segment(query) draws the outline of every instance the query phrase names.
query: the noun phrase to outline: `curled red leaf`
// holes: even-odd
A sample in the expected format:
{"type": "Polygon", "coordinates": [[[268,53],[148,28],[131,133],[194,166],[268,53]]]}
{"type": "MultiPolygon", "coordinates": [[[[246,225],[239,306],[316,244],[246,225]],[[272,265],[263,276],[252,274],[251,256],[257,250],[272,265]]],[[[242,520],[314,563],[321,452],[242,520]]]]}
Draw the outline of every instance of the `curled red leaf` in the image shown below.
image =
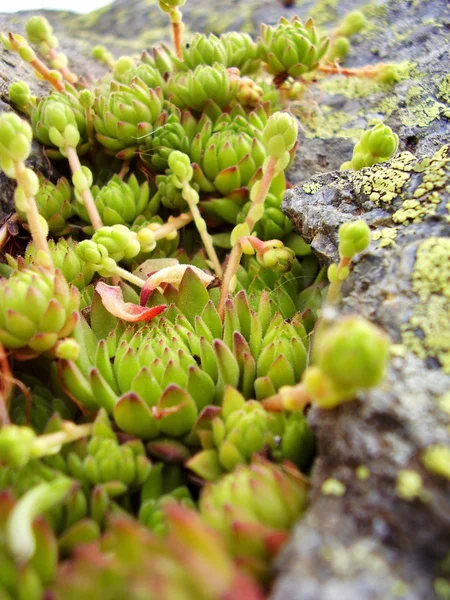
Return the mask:
{"type": "Polygon", "coordinates": [[[165,310],[167,305],[160,305],[149,308],[128,302],[124,302],[122,291],[119,286],[112,286],[108,285],[103,282],[99,282],[96,287],[96,290],[100,295],[103,305],[110,314],[128,322],[139,322],[148,321],[155,317],[165,310]]]}

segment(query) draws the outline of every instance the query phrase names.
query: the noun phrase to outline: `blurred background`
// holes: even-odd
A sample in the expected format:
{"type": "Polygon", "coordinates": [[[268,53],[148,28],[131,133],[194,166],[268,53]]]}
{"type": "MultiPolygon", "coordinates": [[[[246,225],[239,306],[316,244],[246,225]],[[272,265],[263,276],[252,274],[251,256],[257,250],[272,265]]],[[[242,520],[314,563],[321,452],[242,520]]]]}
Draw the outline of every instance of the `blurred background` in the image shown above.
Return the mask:
{"type": "Polygon", "coordinates": [[[5,12],[10,13],[23,10],[40,10],[44,9],[59,10],[70,10],[79,13],[86,13],[104,6],[108,4],[111,0],[16,0],[10,3],[5,0],[0,3],[0,12],[5,12]]]}

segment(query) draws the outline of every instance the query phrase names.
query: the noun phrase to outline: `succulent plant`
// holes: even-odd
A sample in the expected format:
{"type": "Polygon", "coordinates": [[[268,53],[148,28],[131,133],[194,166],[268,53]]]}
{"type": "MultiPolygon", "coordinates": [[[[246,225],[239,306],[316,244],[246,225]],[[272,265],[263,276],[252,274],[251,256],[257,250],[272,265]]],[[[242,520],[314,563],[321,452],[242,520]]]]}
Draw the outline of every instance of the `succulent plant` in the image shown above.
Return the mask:
{"type": "Polygon", "coordinates": [[[175,58],[172,59],[176,67],[180,71],[194,70],[198,65],[207,65],[211,66],[217,63],[225,66],[229,66],[227,59],[227,50],[222,41],[213,34],[207,35],[196,33],[190,42],[182,48],[182,60],[175,58]]]}
{"type": "Polygon", "coordinates": [[[46,587],[52,583],[56,574],[58,557],[57,548],[57,541],[53,532],[50,527],[42,517],[34,519],[31,525],[31,534],[35,539],[36,550],[33,557],[21,564],[14,556],[6,542],[8,523],[17,505],[11,493],[4,490],[0,493],[0,532],[1,536],[0,553],[0,559],[2,566],[0,577],[0,590],[4,598],[27,598],[27,600],[39,600],[42,596],[46,587]]]}
{"type": "MultiPolygon", "coordinates": [[[[76,251],[76,244],[71,239],[67,240],[62,238],[57,241],[49,240],[49,249],[52,262],[55,268],[60,270],[67,282],[73,285],[81,291],[90,283],[95,271],[90,268],[88,264],[79,258],[76,251]]],[[[30,266],[36,263],[36,249],[34,243],[30,242],[26,249],[25,258],[26,265],[30,266]]]]}
{"type": "Polygon", "coordinates": [[[131,85],[136,78],[143,82],[148,87],[154,89],[158,87],[164,90],[165,86],[165,82],[157,68],[145,63],[140,63],[136,64],[130,57],[121,57],[115,64],[113,75],[114,80],[122,84],[131,85]]]}
{"type": "Polygon", "coordinates": [[[52,94],[40,100],[35,108],[31,110],[30,114],[33,133],[36,139],[47,146],[53,147],[57,147],[60,151],[51,150],[49,154],[51,158],[61,158],[61,147],[58,135],[62,135],[67,125],[74,126],[80,137],[76,145],[81,141],[80,145],[77,150],[80,155],[86,152],[88,148],[85,144],[87,132],[85,116],[85,112],[78,99],[77,94],[64,94],[53,92],[52,94]]]}
{"type": "Polygon", "coordinates": [[[262,24],[261,29],[261,35],[258,41],[258,55],[261,59],[266,70],[282,80],[290,76],[296,78],[316,68],[320,60],[325,54],[328,48],[329,40],[319,35],[311,18],[303,24],[297,16],[290,21],[283,16],[275,27],[262,24]]]}
{"type": "Polygon", "coordinates": [[[68,453],[66,458],[68,474],[74,478],[92,485],[118,482],[123,485],[122,493],[128,488],[136,488],[142,486],[149,474],[151,467],[150,461],[145,455],[145,450],[142,442],[133,439],[120,445],[110,425],[108,418],[101,410],[96,420],[97,426],[93,436],[84,447],[79,445],[77,449],[68,453]]]}
{"type": "MultiPolygon", "coordinates": [[[[72,189],[68,180],[64,176],[57,181],[56,185],[40,176],[39,179],[39,190],[35,197],[35,199],[39,212],[47,222],[50,232],[57,236],[64,235],[71,232],[71,228],[68,222],[73,214],[73,208],[71,203],[72,189]]],[[[26,214],[19,212],[21,219],[26,221],[26,214]]]]}
{"type": "Polygon", "coordinates": [[[134,154],[141,140],[164,122],[165,118],[163,111],[163,96],[160,88],[149,89],[142,80],[136,79],[129,85],[121,84],[111,81],[109,92],[96,97],[94,105],[94,122],[97,141],[114,155],[126,149],[126,154],[121,156],[125,158],[134,154]]]}
{"type": "Polygon", "coordinates": [[[341,166],[341,170],[348,169],[360,170],[365,167],[369,167],[376,163],[384,162],[390,159],[395,153],[398,147],[398,136],[386,125],[379,123],[373,127],[365,131],[356,145],[353,150],[353,155],[351,161],[346,162],[341,166]]]}
{"type": "Polygon", "coordinates": [[[159,173],[163,173],[168,167],[168,157],[173,150],[177,150],[185,153],[189,153],[192,137],[187,126],[186,127],[177,120],[173,120],[169,117],[168,122],[143,140],[143,144],[140,150],[140,156],[146,164],[153,166],[159,173]]]}
{"type": "Polygon", "coordinates": [[[245,119],[238,117],[230,123],[223,122],[216,126],[214,133],[206,140],[199,134],[195,137],[191,147],[190,155],[194,164],[194,181],[198,184],[201,191],[212,193],[219,193],[224,196],[228,196],[248,186],[255,173],[262,165],[267,155],[262,140],[262,134],[250,125],[245,119]]]}
{"type": "Polygon", "coordinates": [[[186,73],[176,73],[172,75],[168,83],[168,90],[171,102],[181,109],[190,109],[201,113],[207,104],[212,103],[222,109],[229,105],[236,95],[238,87],[237,78],[233,77],[223,65],[216,63],[212,66],[206,65],[200,65],[196,67],[194,71],[190,71],[186,73]]]}
{"type": "Polygon", "coordinates": [[[15,271],[9,279],[0,279],[0,342],[7,348],[24,354],[28,353],[37,354],[53,349],[60,339],[70,335],[78,319],[79,294],[77,288],[69,286],[61,272],[35,267],[15,271]]]}
{"type": "Polygon", "coordinates": [[[257,45],[248,34],[234,31],[223,33],[220,39],[227,52],[227,67],[237,67],[242,75],[250,75],[255,73],[260,67],[260,60],[257,51],[257,45]]]}
{"type": "MultiPolygon", "coordinates": [[[[290,323],[284,322],[267,295],[263,294],[253,311],[244,293],[227,302],[225,322],[222,326],[215,307],[203,285],[192,271],[188,268],[177,292],[172,286],[168,288],[164,297],[154,291],[150,299],[154,305],[176,303],[164,314],[145,326],[129,327],[110,321],[111,331],[106,339],[97,342],[96,357],[93,361],[83,358],[76,362],[67,361],[61,364],[61,373],[66,387],[72,396],[88,408],[104,407],[123,431],[147,439],[163,434],[173,437],[184,436],[190,432],[200,411],[207,405],[222,402],[225,385],[238,386],[246,397],[256,396],[262,398],[272,394],[281,386],[297,381],[306,365],[307,336],[298,314],[290,323]]],[[[94,312],[90,318],[96,319],[94,312]]]]}
{"type": "Polygon", "coordinates": [[[41,433],[44,431],[50,419],[55,413],[59,414],[62,419],[73,420],[76,414],[76,407],[66,398],[59,398],[40,380],[34,376],[24,373],[20,375],[20,381],[25,387],[17,388],[14,395],[11,400],[10,411],[11,421],[17,425],[24,425],[28,423],[36,432],[41,433]]]}
{"type": "Polygon", "coordinates": [[[276,465],[258,457],[251,465],[240,466],[232,473],[223,476],[219,482],[206,485],[201,494],[199,506],[201,514],[206,523],[218,530],[225,537],[229,550],[242,566],[263,578],[267,578],[270,560],[288,538],[287,532],[307,507],[307,485],[301,474],[294,467],[276,465]]]}
{"type": "Polygon", "coordinates": [[[187,508],[195,509],[195,504],[188,488],[183,486],[176,488],[167,494],[163,494],[154,499],[154,498],[144,501],[141,505],[139,513],[139,521],[152,531],[158,534],[166,534],[168,529],[167,517],[165,510],[167,505],[175,503],[187,508]]]}
{"type": "MultiPolygon", "coordinates": [[[[140,184],[134,174],[129,177],[127,181],[122,181],[116,174],[111,178],[107,184],[101,187],[95,186],[92,189],[92,194],[97,208],[103,223],[108,226],[119,224],[123,225],[127,224],[131,225],[136,218],[147,210],[147,216],[150,217],[154,215],[159,207],[158,199],[154,198],[150,199],[150,188],[148,182],[140,184]]],[[[77,202],[76,210],[82,219],[89,223],[89,218],[86,209],[81,203],[77,202]]]]}
{"type": "Polygon", "coordinates": [[[202,523],[197,514],[172,503],[167,507],[168,519],[168,536],[164,539],[151,533],[145,528],[129,518],[121,516],[110,519],[107,531],[98,542],[80,548],[75,558],[60,568],[56,582],[51,591],[51,600],[74,600],[90,594],[98,598],[116,597],[134,600],[144,597],[171,600],[175,598],[186,600],[237,600],[244,597],[249,600],[262,600],[263,596],[257,584],[238,569],[228,555],[221,539],[217,534],[202,523]]]}
{"type": "Polygon", "coordinates": [[[239,465],[250,463],[255,454],[275,457],[278,460],[293,459],[300,466],[304,468],[308,466],[313,454],[313,444],[311,432],[302,414],[297,419],[288,418],[285,414],[267,412],[259,402],[245,399],[235,388],[226,387],[221,413],[212,417],[210,429],[206,425],[206,419],[199,420],[198,429],[194,430],[204,448],[187,461],[186,465],[196,474],[207,481],[216,481],[227,471],[232,471],[239,465]]]}

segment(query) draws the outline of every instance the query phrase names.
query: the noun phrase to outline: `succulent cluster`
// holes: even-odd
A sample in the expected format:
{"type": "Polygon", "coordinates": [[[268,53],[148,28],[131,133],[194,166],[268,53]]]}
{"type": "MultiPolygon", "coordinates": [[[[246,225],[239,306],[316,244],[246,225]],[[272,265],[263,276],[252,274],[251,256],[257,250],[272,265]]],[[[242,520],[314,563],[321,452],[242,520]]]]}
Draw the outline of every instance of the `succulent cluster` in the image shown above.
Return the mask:
{"type": "MultiPolygon", "coordinates": [[[[303,407],[311,402],[328,409],[381,382],[389,347],[384,333],[357,316],[330,324],[320,313],[324,303],[337,302],[353,258],[370,244],[370,230],[363,221],[349,221],[340,229],[339,264],[324,268],[281,210],[289,168],[296,152],[299,123],[289,110],[289,102],[317,72],[334,72],[330,61],[344,57],[349,37],[365,26],[360,13],[350,13],[329,37],[318,32],[312,20],[282,19],[276,26],[263,26],[256,42],[247,33],[196,34],[183,46],[182,0],[159,0],[159,6],[171,22],[174,50],[165,45],[145,51],[139,59],[123,56],[116,60],[105,48],[95,47],[94,56],[110,68],[109,74],[95,81],[74,75],[47,20],[35,16],[25,24],[26,36],[0,34],[6,50],[17,53],[52,88],[46,96],[34,97],[24,81],[12,84],[8,97],[25,118],[12,112],[0,114],[0,167],[17,184],[14,197],[16,215],[0,229],[0,249],[19,221],[25,228],[5,250],[0,267],[0,595],[9,600],[97,598],[179,600],[262,600],[270,585],[271,565],[295,522],[307,508],[308,476],[315,454],[315,442],[303,407]],[[34,138],[64,177],[48,179],[26,166],[34,138]]],[[[381,123],[363,135],[348,166],[358,169],[389,158],[398,146],[397,136],[381,123]]]]}

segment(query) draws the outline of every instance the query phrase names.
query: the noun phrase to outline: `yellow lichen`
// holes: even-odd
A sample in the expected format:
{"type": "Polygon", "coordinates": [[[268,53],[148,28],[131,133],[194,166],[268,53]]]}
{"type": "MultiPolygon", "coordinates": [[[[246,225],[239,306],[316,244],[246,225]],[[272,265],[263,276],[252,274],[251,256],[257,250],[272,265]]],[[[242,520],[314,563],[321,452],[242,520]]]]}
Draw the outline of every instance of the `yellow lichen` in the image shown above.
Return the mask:
{"type": "Polygon", "coordinates": [[[406,126],[411,126],[426,127],[432,122],[440,116],[441,110],[445,110],[446,107],[440,102],[436,102],[430,94],[420,85],[410,86],[406,96],[406,105],[407,111],[401,118],[402,123],[406,126]]]}
{"type": "Polygon", "coordinates": [[[391,246],[396,246],[395,240],[397,236],[397,230],[392,227],[385,227],[387,228],[380,229],[376,231],[372,234],[372,239],[375,241],[381,240],[378,246],[381,248],[391,246]]]}
{"type": "Polygon", "coordinates": [[[369,169],[364,169],[350,173],[349,177],[357,194],[363,193],[378,206],[384,204],[391,204],[393,200],[401,195],[404,185],[408,182],[415,158],[410,152],[403,152],[392,160],[389,167],[385,165],[375,165],[369,169]]]}
{"type": "Polygon", "coordinates": [[[302,185],[302,188],[305,193],[310,194],[315,194],[322,186],[321,184],[317,182],[315,183],[311,182],[313,183],[306,183],[302,185]]]}
{"type": "Polygon", "coordinates": [[[415,471],[407,469],[398,471],[396,485],[396,492],[399,497],[407,501],[411,501],[420,497],[423,487],[423,481],[421,475],[415,471]]]}
{"type": "Polygon", "coordinates": [[[450,239],[431,237],[420,244],[417,253],[415,266],[412,276],[412,289],[418,296],[418,301],[408,324],[403,327],[402,338],[404,344],[418,356],[423,359],[430,357],[437,359],[445,372],[450,373],[450,239]]]}

